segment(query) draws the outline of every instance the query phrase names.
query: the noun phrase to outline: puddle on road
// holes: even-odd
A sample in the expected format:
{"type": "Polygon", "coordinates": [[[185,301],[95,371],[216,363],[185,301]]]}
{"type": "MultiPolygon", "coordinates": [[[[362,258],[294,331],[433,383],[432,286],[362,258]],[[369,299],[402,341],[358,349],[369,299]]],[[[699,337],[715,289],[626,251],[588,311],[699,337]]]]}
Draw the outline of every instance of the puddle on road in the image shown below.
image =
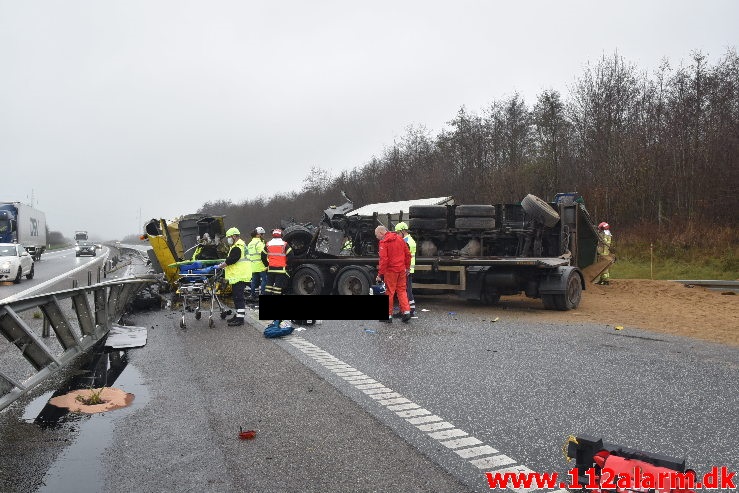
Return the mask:
{"type": "Polygon", "coordinates": [[[47,470],[40,488],[35,491],[42,493],[57,493],[63,491],[86,492],[102,491],[103,487],[103,476],[102,459],[106,448],[114,446],[112,441],[116,422],[145,406],[149,400],[149,394],[139,371],[132,365],[128,364],[127,350],[114,350],[112,351],[95,353],[86,367],[81,369],[68,385],[54,392],[48,392],[35,399],[26,406],[23,417],[26,422],[33,423],[44,429],[62,430],[68,438],[68,445],[57,457],[47,470]],[[136,396],[130,406],[97,414],[85,414],[77,413],[49,404],[49,400],[54,396],[63,395],[73,390],[105,386],[114,386],[136,396]]]}

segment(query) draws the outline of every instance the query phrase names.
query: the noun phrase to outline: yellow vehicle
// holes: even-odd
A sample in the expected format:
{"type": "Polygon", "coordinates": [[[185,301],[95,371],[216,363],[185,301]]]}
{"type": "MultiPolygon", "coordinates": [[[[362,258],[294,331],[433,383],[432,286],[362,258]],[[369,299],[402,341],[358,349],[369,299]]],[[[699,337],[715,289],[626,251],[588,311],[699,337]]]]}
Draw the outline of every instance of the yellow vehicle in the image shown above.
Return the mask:
{"type": "Polygon", "coordinates": [[[201,214],[188,214],[169,222],[163,219],[151,219],[145,226],[145,232],[140,238],[149,241],[155,258],[151,259],[156,272],[163,273],[170,287],[175,287],[181,276],[178,263],[194,260],[213,261],[224,259],[228,251],[228,247],[225,241],[225,230],[223,220],[224,216],[213,216],[201,214]]]}

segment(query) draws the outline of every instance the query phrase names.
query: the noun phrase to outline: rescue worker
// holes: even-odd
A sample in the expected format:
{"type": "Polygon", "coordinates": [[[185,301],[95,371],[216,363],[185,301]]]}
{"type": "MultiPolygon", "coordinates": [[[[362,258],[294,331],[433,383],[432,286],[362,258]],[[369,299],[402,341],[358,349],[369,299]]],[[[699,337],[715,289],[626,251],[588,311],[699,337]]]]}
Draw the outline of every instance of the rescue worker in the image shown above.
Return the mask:
{"type": "Polygon", "coordinates": [[[246,246],[243,240],[240,239],[240,232],[237,228],[233,227],[228,229],[226,233],[227,241],[230,247],[227,257],[224,261],[216,266],[225,270],[225,278],[232,287],[232,298],[236,311],[236,315],[227,321],[229,326],[239,326],[244,325],[245,320],[245,297],[244,295],[246,284],[251,281],[251,275],[250,264],[246,256],[246,246]]]}
{"type": "MultiPolygon", "coordinates": [[[[599,260],[602,259],[610,254],[610,249],[612,242],[612,235],[610,231],[610,225],[606,222],[601,222],[598,226],[599,231],[601,231],[603,235],[603,242],[599,242],[598,248],[599,260]]],[[[609,285],[610,275],[608,267],[600,276],[597,284],[602,285],[609,285]]]]}
{"type": "Polygon", "coordinates": [[[353,253],[353,242],[350,236],[345,234],[344,238],[344,242],[342,246],[342,248],[340,252],[340,255],[351,256],[353,253]]]}
{"type": "Polygon", "coordinates": [[[200,260],[202,255],[203,248],[210,243],[210,239],[208,233],[204,233],[203,237],[198,237],[197,240],[198,241],[191,259],[193,261],[200,260]]]}
{"type": "Polygon", "coordinates": [[[406,291],[409,303],[411,318],[416,318],[414,297],[412,289],[412,276],[414,272],[416,259],[416,243],[409,232],[408,225],[404,222],[400,222],[395,227],[395,231],[399,233],[408,246],[411,254],[411,260],[409,272],[406,279],[406,291]]]}
{"type": "Polygon", "coordinates": [[[392,318],[394,298],[397,294],[398,301],[402,315],[402,321],[408,323],[411,318],[409,304],[406,289],[406,277],[410,270],[411,255],[408,247],[399,234],[390,231],[384,226],[378,226],[375,230],[375,235],[379,242],[379,259],[377,282],[384,281],[389,301],[388,319],[382,319],[381,322],[392,323],[392,318]]]}
{"type": "Polygon", "coordinates": [[[282,238],[282,229],[274,229],[272,232],[272,239],[266,245],[265,254],[267,261],[267,278],[266,295],[281,295],[287,286],[289,277],[286,269],[288,256],[292,255],[292,249],[282,238]]]}
{"type": "Polygon", "coordinates": [[[252,238],[250,242],[247,246],[247,253],[251,268],[252,275],[251,282],[251,292],[250,301],[258,302],[258,296],[266,294],[267,278],[267,265],[263,262],[262,254],[265,250],[265,243],[264,238],[265,230],[261,226],[256,228],[252,233],[252,238]]]}

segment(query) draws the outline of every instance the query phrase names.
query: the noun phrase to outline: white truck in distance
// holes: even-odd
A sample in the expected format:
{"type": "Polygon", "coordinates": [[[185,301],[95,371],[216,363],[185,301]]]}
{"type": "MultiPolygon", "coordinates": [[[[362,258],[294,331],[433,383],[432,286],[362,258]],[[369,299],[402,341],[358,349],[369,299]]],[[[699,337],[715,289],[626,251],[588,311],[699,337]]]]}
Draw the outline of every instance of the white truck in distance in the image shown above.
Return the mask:
{"type": "Polygon", "coordinates": [[[78,246],[80,242],[82,242],[88,241],[88,232],[86,231],[78,230],[80,231],[75,231],[75,242],[78,246]]]}
{"type": "Polygon", "coordinates": [[[35,260],[39,260],[47,245],[47,235],[45,214],[40,211],[20,202],[1,202],[0,207],[0,243],[14,243],[21,244],[35,260]]]}

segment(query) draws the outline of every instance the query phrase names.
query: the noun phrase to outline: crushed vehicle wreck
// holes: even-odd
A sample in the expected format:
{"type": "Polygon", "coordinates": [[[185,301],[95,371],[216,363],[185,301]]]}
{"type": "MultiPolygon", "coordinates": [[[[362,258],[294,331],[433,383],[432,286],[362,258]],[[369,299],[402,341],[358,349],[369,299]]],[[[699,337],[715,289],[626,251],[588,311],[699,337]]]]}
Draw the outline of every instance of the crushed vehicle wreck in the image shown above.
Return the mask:
{"type": "Polygon", "coordinates": [[[289,264],[292,293],[301,295],[340,294],[368,294],[375,278],[378,259],[378,244],[373,232],[376,226],[383,225],[392,230],[396,223],[407,219],[411,234],[418,245],[414,277],[414,290],[453,292],[462,298],[491,304],[498,302],[501,296],[523,293],[532,298],[541,298],[546,309],[569,310],[579,306],[582,291],[610,262],[596,267],[598,243],[604,241],[578,193],[561,193],[550,203],[529,194],[518,204],[455,204],[451,197],[390,203],[395,212],[388,212],[387,204],[375,204],[355,210],[349,197],[343,205],[326,209],[318,225],[294,223],[285,225],[283,237],[292,247],[294,255],[289,264]]]}
{"type": "Polygon", "coordinates": [[[207,263],[211,260],[215,261],[227,257],[228,247],[225,241],[225,230],[223,222],[223,216],[213,216],[202,214],[188,214],[169,222],[163,219],[152,219],[144,225],[144,233],[141,237],[142,240],[148,240],[152,248],[149,252],[149,258],[155,271],[163,274],[170,287],[174,287],[182,276],[179,263],[195,260],[207,263]]]}

